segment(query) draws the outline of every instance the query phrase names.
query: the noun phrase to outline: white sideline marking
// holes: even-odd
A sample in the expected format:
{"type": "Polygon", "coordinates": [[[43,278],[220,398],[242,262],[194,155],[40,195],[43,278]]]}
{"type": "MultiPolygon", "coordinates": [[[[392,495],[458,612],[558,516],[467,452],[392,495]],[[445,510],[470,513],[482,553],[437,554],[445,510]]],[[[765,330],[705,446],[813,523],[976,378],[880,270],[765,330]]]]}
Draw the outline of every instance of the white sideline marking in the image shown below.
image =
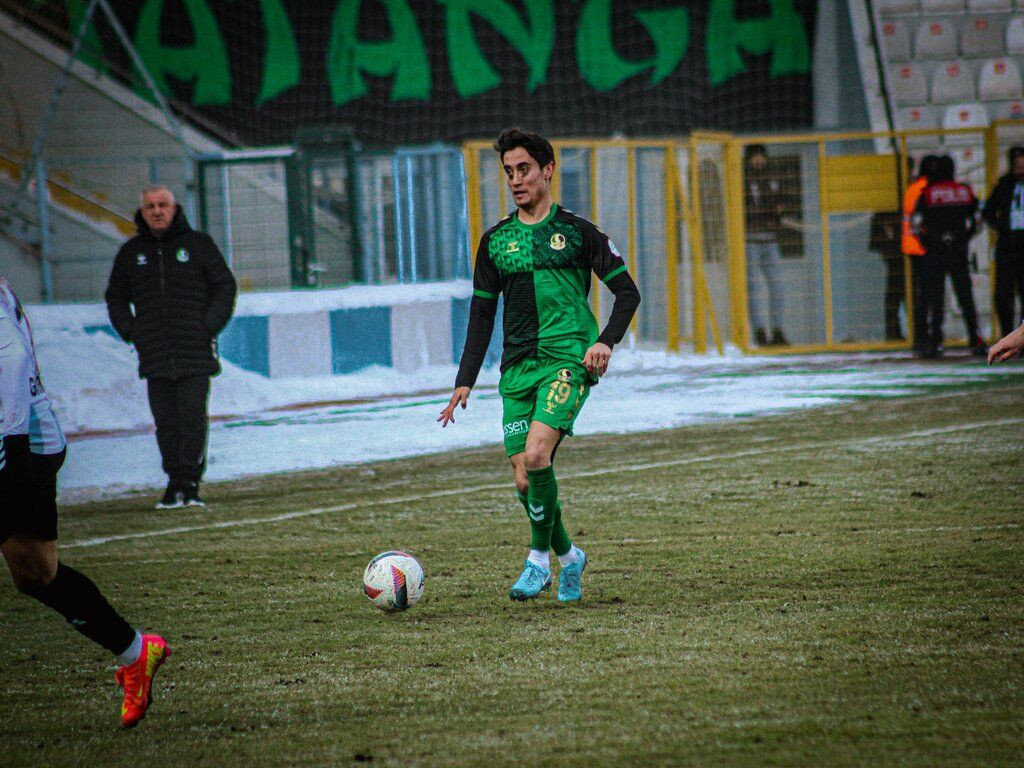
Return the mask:
{"type": "MultiPolygon", "coordinates": [[[[888,435],[848,440],[797,445],[768,447],[723,454],[675,459],[655,462],[619,465],[612,468],[580,471],[561,475],[560,481],[592,477],[622,472],[637,472],[668,467],[737,459],[775,453],[808,451],[843,446],[869,445],[903,439],[916,439],[951,433],[1024,423],[1024,418],[995,420],[921,430],[894,435],[888,435]]],[[[365,502],[351,502],[333,506],[294,511],[266,517],[231,520],[192,526],[182,526],[151,531],[91,538],[60,544],[61,549],[91,547],[113,542],[254,525],[259,525],[352,510],[365,506],[365,502]]],[[[449,489],[387,499],[374,500],[373,505],[380,506],[405,504],[419,501],[496,490],[507,490],[511,483],[503,482],[465,488],[449,489]]]]}

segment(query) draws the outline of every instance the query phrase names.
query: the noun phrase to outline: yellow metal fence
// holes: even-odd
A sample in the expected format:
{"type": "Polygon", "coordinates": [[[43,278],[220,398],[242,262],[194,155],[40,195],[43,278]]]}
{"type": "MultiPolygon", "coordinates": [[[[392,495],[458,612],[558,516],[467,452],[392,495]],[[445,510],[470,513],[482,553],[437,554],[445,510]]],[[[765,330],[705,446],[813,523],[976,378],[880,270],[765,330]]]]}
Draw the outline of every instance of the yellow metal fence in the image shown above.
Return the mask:
{"type": "MultiPolygon", "coordinates": [[[[892,257],[890,235],[898,239],[900,201],[909,180],[907,163],[929,154],[952,156],[958,176],[982,201],[1006,166],[1006,148],[1024,142],[1024,123],[996,123],[991,128],[903,132],[741,136],[699,131],[682,140],[555,140],[556,170],[551,187],[556,201],[593,221],[616,243],[644,297],[632,330],[633,341],[676,351],[688,345],[698,354],[730,343],[748,352],[856,351],[909,348],[913,341],[913,297],[908,260],[892,257]],[[781,209],[781,227],[773,233],[774,251],[746,214],[751,170],[745,159],[752,145],[763,145],[768,155],[766,178],[772,179],[781,209]]],[[[498,158],[489,141],[470,141],[463,145],[467,182],[471,254],[482,233],[512,209],[498,158]]],[[[992,336],[992,239],[981,235],[971,242],[972,283],[983,335],[992,336]]],[[[946,338],[966,339],[958,307],[947,289],[946,338]]],[[[600,322],[607,318],[611,303],[603,288],[594,284],[591,303],[600,322]]]]}

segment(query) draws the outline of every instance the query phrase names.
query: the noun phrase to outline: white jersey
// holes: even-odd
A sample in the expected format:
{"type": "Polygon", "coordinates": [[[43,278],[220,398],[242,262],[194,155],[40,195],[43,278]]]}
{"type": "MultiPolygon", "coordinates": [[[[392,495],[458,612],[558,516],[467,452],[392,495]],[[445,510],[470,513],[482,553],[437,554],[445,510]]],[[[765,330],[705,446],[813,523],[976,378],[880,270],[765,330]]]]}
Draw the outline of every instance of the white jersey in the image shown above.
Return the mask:
{"type": "Polygon", "coordinates": [[[63,450],[67,443],[42,384],[30,325],[15,294],[7,281],[0,276],[0,435],[28,435],[32,452],[36,454],[55,454],[63,450]]]}

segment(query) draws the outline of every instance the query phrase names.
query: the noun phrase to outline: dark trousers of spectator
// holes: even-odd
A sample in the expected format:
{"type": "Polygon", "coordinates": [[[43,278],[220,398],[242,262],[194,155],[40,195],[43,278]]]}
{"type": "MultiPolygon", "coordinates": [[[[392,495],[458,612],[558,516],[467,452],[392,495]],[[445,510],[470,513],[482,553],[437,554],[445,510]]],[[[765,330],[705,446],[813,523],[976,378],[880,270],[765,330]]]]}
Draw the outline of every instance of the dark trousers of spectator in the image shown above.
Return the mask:
{"type": "Polygon", "coordinates": [[[886,279],[884,304],[886,340],[900,340],[904,338],[900,328],[899,315],[899,309],[904,300],[906,292],[905,279],[904,256],[899,252],[885,255],[886,279]]]}
{"type": "Polygon", "coordinates": [[[928,310],[928,332],[925,338],[934,347],[938,347],[943,341],[942,325],[945,306],[945,297],[944,292],[946,274],[950,276],[965,325],[969,344],[974,344],[978,337],[977,313],[973,297],[967,254],[965,250],[959,253],[951,252],[935,254],[931,253],[922,258],[923,274],[923,289],[928,310]]]}
{"type": "Polygon", "coordinates": [[[999,321],[1001,333],[1004,336],[1016,328],[1019,315],[1015,316],[1014,307],[1016,298],[1015,289],[1021,300],[1022,309],[1024,309],[1024,252],[1013,254],[996,254],[994,299],[999,321]]]}
{"type": "Polygon", "coordinates": [[[208,417],[207,410],[210,381],[208,376],[202,375],[176,379],[148,378],[147,383],[149,401],[156,428],[157,443],[161,454],[163,470],[171,480],[198,483],[205,469],[208,431],[208,417]]]}
{"type": "Polygon", "coordinates": [[[928,271],[926,262],[927,256],[911,256],[911,263],[914,340],[914,348],[919,351],[924,351],[929,339],[929,317],[930,309],[925,288],[926,281],[925,276],[928,271]]]}

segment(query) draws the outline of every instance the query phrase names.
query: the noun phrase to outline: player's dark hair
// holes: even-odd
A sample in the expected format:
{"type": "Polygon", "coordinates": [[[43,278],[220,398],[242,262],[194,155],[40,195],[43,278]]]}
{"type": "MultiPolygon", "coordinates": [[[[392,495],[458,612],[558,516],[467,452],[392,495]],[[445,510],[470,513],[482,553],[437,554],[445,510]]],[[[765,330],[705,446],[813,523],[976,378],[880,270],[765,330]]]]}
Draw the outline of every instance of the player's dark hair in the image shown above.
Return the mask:
{"type": "Polygon", "coordinates": [[[517,128],[503,130],[494,143],[493,147],[501,158],[507,152],[519,147],[524,148],[527,152],[538,164],[542,168],[548,164],[554,162],[554,149],[548,140],[538,134],[522,131],[517,128]]]}
{"type": "Polygon", "coordinates": [[[948,155],[944,155],[936,159],[935,179],[942,181],[953,180],[955,173],[955,164],[953,158],[948,155]]]}
{"type": "Polygon", "coordinates": [[[745,148],[744,157],[745,161],[749,162],[754,157],[759,155],[767,158],[768,154],[766,146],[763,144],[750,144],[745,148]]]}
{"type": "Polygon", "coordinates": [[[1024,147],[1019,145],[1015,145],[1010,147],[1008,151],[1008,159],[1011,164],[1017,157],[1024,156],[1024,147]]]}

